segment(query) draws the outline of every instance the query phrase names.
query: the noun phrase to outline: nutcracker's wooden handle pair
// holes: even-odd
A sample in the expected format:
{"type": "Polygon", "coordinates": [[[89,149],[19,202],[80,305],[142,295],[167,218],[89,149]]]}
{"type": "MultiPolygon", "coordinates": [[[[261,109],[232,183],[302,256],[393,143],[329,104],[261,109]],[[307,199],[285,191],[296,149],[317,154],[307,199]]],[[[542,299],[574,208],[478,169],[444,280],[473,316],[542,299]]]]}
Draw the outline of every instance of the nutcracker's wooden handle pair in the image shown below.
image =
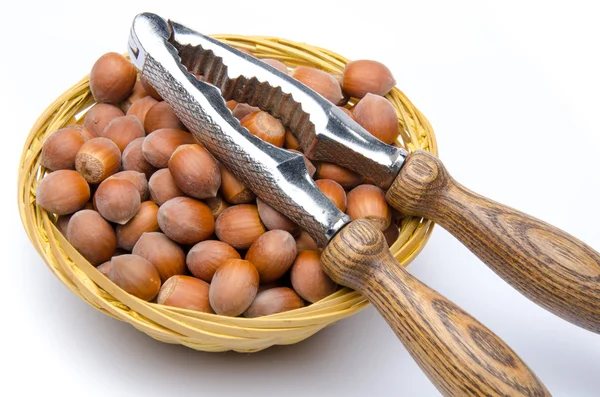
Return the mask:
{"type": "Polygon", "coordinates": [[[433,220],[455,236],[506,281],[529,298],[562,318],[596,333],[600,333],[600,254],[584,243],[563,231],[537,219],[471,192],[452,179],[438,158],[424,151],[417,151],[410,155],[387,194],[387,200],[394,207],[405,214],[419,216],[433,220]]]}
{"type": "Polygon", "coordinates": [[[446,396],[551,396],[543,384],[518,356],[497,336],[457,306],[409,274],[392,256],[382,233],[366,220],[356,220],[348,225],[335,236],[323,252],[321,259],[324,270],[338,283],[358,290],[376,307],[419,365],[442,394],[446,396]]]}

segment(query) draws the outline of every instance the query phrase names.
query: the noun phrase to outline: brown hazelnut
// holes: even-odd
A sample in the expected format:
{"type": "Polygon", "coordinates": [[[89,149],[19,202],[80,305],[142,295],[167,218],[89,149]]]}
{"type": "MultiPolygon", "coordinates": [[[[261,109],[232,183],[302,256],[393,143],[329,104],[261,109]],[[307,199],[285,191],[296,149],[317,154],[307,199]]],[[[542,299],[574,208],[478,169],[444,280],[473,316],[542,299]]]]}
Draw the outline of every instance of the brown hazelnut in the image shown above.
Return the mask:
{"type": "Polygon", "coordinates": [[[318,179],[315,183],[327,198],[334,203],[334,204],[340,211],[345,212],[347,204],[346,194],[342,186],[336,182],[330,179],[318,179]]]}
{"type": "Polygon", "coordinates": [[[312,238],[307,232],[303,231],[302,232],[297,238],[296,236],[296,241],[297,251],[299,252],[307,250],[315,251],[319,251],[319,248],[312,238]]]}
{"type": "Polygon", "coordinates": [[[109,277],[114,283],[125,291],[145,301],[150,301],[155,298],[160,289],[161,283],[159,274],[155,267],[147,260],[141,256],[129,254],[112,257],[111,262],[109,277]]]}
{"type": "Polygon", "coordinates": [[[268,289],[258,292],[252,303],[244,313],[244,317],[251,318],[259,317],[288,311],[300,308],[304,306],[303,300],[292,289],[285,287],[277,287],[268,289]]]}
{"type": "Polygon", "coordinates": [[[184,194],[177,186],[168,167],[157,171],[151,176],[148,184],[151,198],[156,204],[160,206],[167,201],[176,197],[184,196],[184,194]]]}
{"type": "Polygon", "coordinates": [[[249,114],[254,113],[261,110],[257,107],[251,106],[245,103],[238,103],[234,109],[232,111],[233,116],[239,120],[241,120],[246,116],[249,114]]]}
{"type": "Polygon", "coordinates": [[[161,288],[157,297],[157,303],[189,310],[194,310],[207,313],[214,313],[210,305],[209,298],[209,284],[204,281],[193,277],[182,275],[175,275],[166,280],[161,288]]]}
{"type": "Polygon", "coordinates": [[[382,96],[386,94],[393,88],[396,83],[394,78],[390,70],[386,66],[379,62],[370,60],[358,60],[347,63],[343,74],[342,83],[343,91],[355,98],[363,98],[366,94],[370,93],[382,96]]]}
{"type": "Polygon", "coordinates": [[[130,95],[136,82],[137,72],[133,64],[120,54],[114,52],[110,52],[100,57],[93,66],[89,78],[90,90],[94,98],[98,102],[103,102],[116,104],[130,95]]]}
{"type": "Polygon", "coordinates": [[[149,109],[146,113],[144,121],[144,127],[147,133],[149,134],[159,129],[168,128],[182,130],[186,128],[175,114],[171,107],[166,102],[162,101],[157,103],[149,109]]]}
{"type": "Polygon", "coordinates": [[[316,168],[315,179],[331,179],[338,183],[345,189],[350,189],[356,186],[362,182],[364,178],[360,175],[336,164],[325,162],[314,163],[316,168]]]}
{"type": "Polygon", "coordinates": [[[75,171],[71,170],[59,170],[46,175],[39,183],[36,190],[36,204],[49,212],[59,215],[63,215],[70,214],[83,208],[90,197],[90,189],[88,184],[82,176],[75,171]]]}
{"type": "Polygon", "coordinates": [[[159,231],[158,220],[157,222],[158,207],[156,204],[150,201],[143,201],[140,205],[139,209],[135,216],[125,224],[121,225],[117,225],[116,229],[117,243],[119,247],[129,251],[131,251],[136,243],[144,233],[155,232],[159,231]]]}
{"type": "Polygon", "coordinates": [[[114,230],[111,226],[98,212],[91,210],[82,210],[75,213],[70,220],[67,229],[67,239],[80,253],[85,258],[93,265],[98,265],[107,261],[112,257],[116,247],[116,238],[114,230]]]}
{"type": "Polygon", "coordinates": [[[290,277],[293,288],[302,298],[312,303],[314,303],[330,295],[337,289],[337,285],[329,278],[322,269],[320,261],[320,254],[315,251],[307,251],[299,252],[293,265],[291,270],[290,277]]]}
{"type": "Polygon", "coordinates": [[[399,230],[398,226],[394,223],[390,223],[388,227],[383,233],[386,239],[386,241],[389,247],[390,247],[395,243],[398,238],[400,233],[399,230]]]}
{"type": "Polygon", "coordinates": [[[371,185],[360,185],[348,193],[347,198],[347,207],[346,212],[352,220],[361,219],[368,219],[377,228],[381,231],[386,230],[390,224],[391,220],[391,210],[385,199],[385,193],[378,187],[371,185]]]}
{"type": "Polygon", "coordinates": [[[116,106],[104,103],[98,103],[86,112],[84,119],[84,126],[96,136],[100,136],[105,127],[112,119],[124,116],[124,113],[116,106]]]}
{"type": "Polygon", "coordinates": [[[195,276],[207,282],[211,281],[217,268],[230,259],[241,259],[240,254],[230,245],[221,241],[215,240],[206,240],[196,244],[191,248],[186,257],[186,265],[190,272],[195,276]]]}
{"type": "Polygon", "coordinates": [[[134,254],[143,257],[152,263],[158,271],[163,283],[172,276],[184,274],[186,269],[185,262],[185,254],[182,248],[175,242],[170,239],[164,234],[159,232],[154,231],[143,233],[134,246],[132,252],[134,254]]]}
{"type": "Polygon", "coordinates": [[[266,232],[266,230],[259,217],[256,205],[248,204],[241,204],[226,209],[217,219],[215,223],[215,232],[218,238],[238,249],[248,249],[256,239],[266,232]]]}
{"type": "Polygon", "coordinates": [[[156,168],[145,159],[142,150],[143,143],[146,138],[137,138],[130,143],[125,149],[122,154],[122,169],[129,171],[137,171],[145,174],[148,180],[156,170],[156,168]]]}
{"type": "Polygon", "coordinates": [[[395,142],[399,135],[399,130],[398,119],[395,108],[386,98],[372,94],[368,94],[353,107],[352,112],[357,122],[371,134],[383,142],[389,144],[395,142]]]}
{"type": "Polygon", "coordinates": [[[168,166],[172,177],[179,189],[189,196],[200,199],[212,197],[215,197],[221,184],[221,173],[216,161],[208,151],[203,147],[197,144],[180,145],[172,154],[168,162],[168,166]]]}
{"type": "Polygon", "coordinates": [[[288,218],[270,206],[261,199],[257,199],[257,209],[261,220],[268,230],[283,230],[288,232],[294,236],[298,236],[303,231],[300,227],[288,218]]]}
{"type": "Polygon", "coordinates": [[[101,273],[106,277],[108,278],[110,273],[111,266],[111,262],[110,260],[108,261],[103,263],[98,266],[97,265],[97,270],[101,273]]]}
{"type": "Polygon", "coordinates": [[[95,133],[94,133],[88,128],[84,126],[82,126],[80,130],[80,134],[84,141],[87,141],[96,137],[95,133]]]}
{"type": "Polygon", "coordinates": [[[216,196],[211,198],[208,198],[204,200],[205,204],[207,204],[211,210],[215,219],[225,210],[231,206],[219,195],[216,196]]]}
{"type": "Polygon", "coordinates": [[[260,60],[264,62],[271,66],[284,73],[288,75],[289,71],[286,65],[282,62],[275,59],[265,58],[260,60]]]}
{"type": "Polygon", "coordinates": [[[140,81],[143,87],[148,94],[156,100],[158,101],[162,101],[162,97],[158,93],[146,79],[140,77],[140,81]]]}
{"type": "Polygon", "coordinates": [[[334,104],[338,104],[344,99],[339,82],[330,74],[324,71],[314,68],[306,66],[297,66],[290,74],[290,75],[318,93],[320,94],[334,104]]]}
{"type": "Polygon", "coordinates": [[[272,144],[278,147],[283,147],[285,136],[285,130],[281,122],[266,112],[262,111],[259,111],[249,114],[240,120],[240,124],[244,127],[248,129],[250,133],[260,138],[264,141],[272,144]]]}
{"type": "Polygon", "coordinates": [[[296,242],[291,234],[282,230],[272,230],[265,233],[255,240],[246,254],[245,259],[253,263],[259,274],[261,283],[266,283],[275,281],[285,274],[293,263],[297,253],[296,242]]]}
{"type": "Polygon", "coordinates": [[[195,142],[194,137],[189,133],[179,129],[165,128],[154,131],[144,139],[142,147],[143,154],[146,160],[155,167],[160,168],[165,168],[168,166],[168,162],[172,154],[179,146],[187,144],[194,144],[195,142]]]}
{"type": "Polygon", "coordinates": [[[298,140],[292,132],[288,129],[286,129],[284,143],[284,147],[289,150],[300,150],[300,144],[298,140]]]}
{"type": "Polygon", "coordinates": [[[84,177],[87,182],[95,184],[101,182],[118,171],[121,164],[121,153],[117,145],[108,138],[98,137],[84,143],[78,152],[75,159],[75,169],[84,177]]]}
{"type": "Polygon", "coordinates": [[[117,179],[126,180],[130,182],[135,186],[139,193],[141,201],[145,201],[148,200],[149,194],[148,182],[145,174],[141,172],[130,170],[119,172],[110,176],[107,180],[113,179],[117,179]]]}
{"type": "Polygon", "coordinates": [[[171,239],[181,244],[193,244],[205,240],[212,235],[215,229],[215,221],[210,208],[200,201],[186,197],[176,197],[166,202],[160,206],[158,213],[158,222],[161,230],[171,239]]]}
{"type": "Polygon", "coordinates": [[[217,314],[228,316],[237,316],[243,313],[251,304],[257,293],[259,282],[259,276],[257,270],[251,262],[239,259],[230,259],[218,268],[215,273],[209,288],[209,295],[210,305],[217,314]]]}
{"type": "Polygon", "coordinates": [[[99,213],[107,220],[113,222],[123,225],[130,221],[139,210],[141,202],[139,193],[135,186],[129,181],[120,179],[104,180],[98,187],[94,195],[94,203],[99,213]]]}
{"type": "Polygon", "coordinates": [[[145,120],[146,115],[150,109],[158,102],[150,96],[146,96],[136,101],[131,105],[127,111],[127,116],[133,116],[137,118],[141,123],[143,128],[145,120]]]}
{"type": "Polygon", "coordinates": [[[124,116],[115,118],[109,122],[103,131],[100,135],[113,141],[119,148],[121,152],[134,140],[141,137],[145,137],[145,132],[141,123],[136,116],[124,116]]]}
{"type": "Polygon", "coordinates": [[[339,108],[347,115],[353,120],[356,121],[356,119],[352,111],[347,108],[343,107],[340,106],[339,108]]]}
{"type": "Polygon", "coordinates": [[[256,198],[255,194],[248,188],[244,185],[229,171],[220,163],[221,181],[220,191],[223,198],[230,204],[244,204],[253,202],[256,198]]]}
{"type": "Polygon", "coordinates": [[[124,100],[118,105],[123,112],[127,113],[133,104],[143,98],[148,97],[148,94],[143,87],[142,83],[138,80],[134,85],[131,94],[124,100]]]}
{"type": "Polygon", "coordinates": [[[70,126],[58,130],[51,134],[44,142],[41,153],[40,165],[51,170],[70,169],[75,169],[75,156],[85,141],[80,132],[80,128],[70,126]]]}

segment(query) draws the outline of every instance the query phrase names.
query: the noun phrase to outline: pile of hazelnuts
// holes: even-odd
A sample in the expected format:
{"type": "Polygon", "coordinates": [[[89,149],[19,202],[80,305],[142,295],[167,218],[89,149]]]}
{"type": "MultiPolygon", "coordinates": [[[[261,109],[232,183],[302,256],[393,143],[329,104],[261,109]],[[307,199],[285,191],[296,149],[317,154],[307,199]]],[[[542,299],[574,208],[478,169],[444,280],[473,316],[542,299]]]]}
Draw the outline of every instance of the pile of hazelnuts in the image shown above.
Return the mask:
{"type": "MultiPolygon", "coordinates": [[[[335,292],[338,287],[323,271],[320,264],[320,250],[308,234],[283,214],[266,204],[217,161],[187,130],[169,106],[149,84],[140,78],[132,63],[120,54],[108,52],[96,61],[89,77],[90,90],[96,102],[77,123],[55,131],[44,142],[40,161],[47,173],[37,186],[36,203],[55,217],[57,228],[80,254],[120,288],[143,300],[176,307],[228,316],[256,317],[296,309],[318,301],[335,292]]],[[[268,63],[307,85],[338,106],[379,140],[394,145],[400,132],[395,108],[384,96],[396,84],[389,69],[379,62],[364,60],[350,62],[339,77],[312,67],[300,66],[291,70],[278,60],[263,59],[268,63]]],[[[332,163],[314,162],[305,158],[310,174],[326,196],[352,219],[367,218],[383,231],[390,245],[397,239],[400,216],[387,205],[383,191],[358,174],[332,163]]],[[[226,105],[251,133],[276,146],[301,153],[297,139],[276,118],[247,104],[230,101],[226,105]]]]}

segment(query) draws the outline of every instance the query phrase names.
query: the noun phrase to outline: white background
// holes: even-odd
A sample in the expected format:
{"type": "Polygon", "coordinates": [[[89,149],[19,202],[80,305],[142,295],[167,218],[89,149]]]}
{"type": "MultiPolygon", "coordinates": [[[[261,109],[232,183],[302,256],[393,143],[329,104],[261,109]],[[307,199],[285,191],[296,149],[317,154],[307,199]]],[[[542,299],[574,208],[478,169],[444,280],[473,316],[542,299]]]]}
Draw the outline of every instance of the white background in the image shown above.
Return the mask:
{"type": "MultiPolygon", "coordinates": [[[[55,97],[86,74],[97,57],[106,51],[125,51],[130,22],[137,12],[152,11],[205,32],[272,35],[303,41],[335,50],[351,59],[372,58],[388,64],[399,85],[431,121],[437,133],[441,157],[456,179],[472,189],[549,221],[600,249],[599,175],[600,155],[600,63],[597,1],[406,1],[270,2],[229,0],[208,2],[145,1],[141,2],[2,2],[1,11],[0,107],[2,116],[2,269],[2,311],[0,315],[0,374],[3,395],[122,396],[204,395],[209,396],[435,396],[439,395],[374,309],[369,309],[294,346],[272,348],[257,354],[208,354],[156,342],[128,325],[101,314],[73,295],[47,269],[30,244],[20,224],[15,198],[17,166],[24,139],[36,118],[55,97]]],[[[437,228],[424,251],[409,268],[412,273],[472,313],[513,347],[556,396],[589,397],[600,395],[600,337],[556,318],[519,295],[441,228],[437,228]]]]}

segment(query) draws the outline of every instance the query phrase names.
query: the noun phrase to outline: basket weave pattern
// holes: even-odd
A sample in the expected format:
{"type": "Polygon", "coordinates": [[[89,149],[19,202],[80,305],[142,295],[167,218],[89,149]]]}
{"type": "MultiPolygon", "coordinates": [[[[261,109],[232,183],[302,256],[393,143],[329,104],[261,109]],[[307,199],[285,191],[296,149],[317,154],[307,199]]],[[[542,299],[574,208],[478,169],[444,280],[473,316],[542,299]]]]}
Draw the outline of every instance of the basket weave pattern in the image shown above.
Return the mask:
{"type": "MultiPolygon", "coordinates": [[[[296,343],[312,335],[328,325],[358,312],[369,304],[358,292],[343,288],[323,300],[300,309],[258,318],[234,318],[169,307],[143,301],[123,291],[100,273],[72,247],[54,225],[55,217],[35,204],[35,188],[46,172],[40,165],[40,153],[44,141],[53,131],[78,121],[74,118],[93,103],[87,76],[54,101],[37,120],[26,140],[20,162],[18,186],[20,216],[29,238],[51,271],[76,294],[94,307],[117,319],[128,322],[139,330],[160,341],[184,345],[197,350],[253,352],[275,345],[296,343]]],[[[330,51],[305,44],[276,38],[218,35],[214,37],[239,48],[248,49],[258,57],[278,59],[291,67],[306,65],[337,73],[342,72],[347,59],[330,51]]],[[[387,96],[397,110],[401,133],[401,143],[410,151],[422,149],[438,154],[433,130],[427,120],[398,89],[394,88],[387,96]]],[[[390,247],[394,256],[404,266],[408,265],[421,250],[427,241],[433,226],[432,222],[418,218],[408,217],[402,220],[399,239],[390,247]]]]}

